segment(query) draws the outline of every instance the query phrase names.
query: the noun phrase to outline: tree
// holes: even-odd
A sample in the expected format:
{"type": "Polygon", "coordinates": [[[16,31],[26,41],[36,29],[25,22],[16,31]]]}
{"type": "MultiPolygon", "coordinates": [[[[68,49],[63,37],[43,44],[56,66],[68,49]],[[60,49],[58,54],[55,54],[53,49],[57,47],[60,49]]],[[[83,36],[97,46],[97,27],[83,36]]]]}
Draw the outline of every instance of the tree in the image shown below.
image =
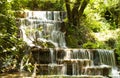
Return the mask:
{"type": "Polygon", "coordinates": [[[84,10],[89,2],[89,0],[76,0],[73,2],[74,1],[70,2],[70,0],[65,0],[66,8],[67,12],[68,20],[69,23],[75,26],[78,26],[80,22],[80,19],[83,14],[84,10]],[[73,7],[71,8],[70,4],[73,4],[73,7]]]}
{"type": "Polygon", "coordinates": [[[95,42],[95,40],[92,34],[91,35],[91,30],[87,27],[86,26],[84,22],[84,21],[86,18],[84,14],[84,11],[87,6],[89,2],[89,0],[71,0],[73,1],[69,0],[65,0],[65,6],[66,8],[68,21],[67,21],[68,23],[66,27],[66,41],[70,48],[71,47],[81,47],[83,44],[88,42],[89,41],[95,42]]]}

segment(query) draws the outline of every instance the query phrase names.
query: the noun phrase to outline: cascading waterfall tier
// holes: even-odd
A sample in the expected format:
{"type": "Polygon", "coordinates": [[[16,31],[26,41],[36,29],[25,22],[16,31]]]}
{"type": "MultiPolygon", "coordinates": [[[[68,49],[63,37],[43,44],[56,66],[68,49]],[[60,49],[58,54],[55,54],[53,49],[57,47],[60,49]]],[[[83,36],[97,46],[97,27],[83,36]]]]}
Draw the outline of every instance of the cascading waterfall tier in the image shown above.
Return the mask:
{"type": "MultiPolygon", "coordinates": [[[[107,61],[101,61],[101,58],[99,52],[104,52],[104,51],[108,53],[108,54],[108,57],[110,55],[114,56],[113,52],[110,51],[112,50],[96,49],[67,49],[69,48],[63,49],[54,49],[56,48],[47,49],[35,48],[31,50],[33,51],[32,52],[33,56],[37,62],[39,64],[44,65],[42,64],[47,64],[48,66],[52,64],[53,64],[57,65],[55,64],[61,65],[57,67],[60,67],[62,72],[61,75],[74,75],[78,76],[89,75],[97,76],[95,75],[107,76],[111,73],[112,67],[111,65],[115,62],[114,58],[111,63],[110,61],[107,65],[106,62],[107,61]],[[111,53],[113,54],[109,54],[109,53],[111,53]],[[52,49],[52,51],[50,50],[52,49]],[[50,53],[52,52],[52,54],[50,53]],[[37,59],[36,57],[37,55],[37,59]]],[[[107,59],[108,59],[110,58],[105,56],[107,55],[103,56],[102,58],[106,60],[107,59]]],[[[47,75],[49,70],[49,69],[43,72],[47,72],[47,75]]],[[[53,66],[54,68],[54,65],[53,66]]],[[[57,70],[56,71],[57,73],[57,70]]]]}
{"type": "MultiPolygon", "coordinates": [[[[19,21],[21,23],[20,26],[20,32],[23,39],[29,46],[37,46],[38,44],[38,43],[42,42],[46,43],[50,43],[56,47],[57,49],[57,47],[66,48],[65,38],[63,37],[65,37],[64,33],[59,30],[61,30],[61,26],[64,24],[63,20],[65,16],[65,12],[53,11],[25,11],[24,14],[24,18],[20,18],[19,21]]],[[[42,46],[46,47],[45,45],[42,46]]]]}
{"type": "Polygon", "coordinates": [[[64,18],[66,17],[66,13],[65,12],[57,11],[25,11],[23,16],[25,17],[21,18],[18,18],[19,20],[20,35],[27,44],[27,45],[31,47],[31,51],[34,59],[36,62],[35,67],[37,67],[37,74],[42,75],[54,75],[55,77],[58,76],[65,76],[65,78],[72,76],[72,77],[85,78],[100,78],[107,77],[112,74],[111,73],[113,67],[116,67],[115,61],[114,52],[113,50],[95,49],[77,49],[67,48],[66,46],[65,37],[65,33],[60,31],[63,29],[65,25],[64,24],[64,18]]]}

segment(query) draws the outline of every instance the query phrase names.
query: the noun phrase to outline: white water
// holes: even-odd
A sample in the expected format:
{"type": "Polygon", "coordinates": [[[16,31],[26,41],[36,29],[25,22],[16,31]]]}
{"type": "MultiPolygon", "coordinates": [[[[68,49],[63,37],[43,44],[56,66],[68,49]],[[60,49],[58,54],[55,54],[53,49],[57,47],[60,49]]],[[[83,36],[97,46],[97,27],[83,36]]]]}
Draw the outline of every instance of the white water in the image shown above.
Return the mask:
{"type": "Polygon", "coordinates": [[[118,69],[119,68],[115,67],[113,69],[112,67],[111,77],[114,78],[120,78],[120,72],[119,74],[118,69]]]}
{"type": "MultiPolygon", "coordinates": [[[[94,52],[89,51],[91,50],[83,49],[70,49],[66,47],[65,36],[64,32],[62,32],[60,31],[61,27],[62,26],[60,26],[63,21],[64,16],[63,16],[64,14],[59,12],[59,11],[27,11],[26,14],[26,18],[24,18],[20,19],[21,25],[20,24],[20,29],[22,33],[22,35],[21,35],[23,39],[28,45],[32,47],[35,46],[39,46],[39,45],[34,43],[35,41],[39,42],[43,42],[45,43],[49,42],[53,44],[55,47],[56,48],[66,48],[64,50],[66,54],[66,55],[63,60],[74,62],[72,64],[72,75],[80,75],[79,68],[79,63],[78,63],[80,59],[83,60],[81,59],[87,60],[85,70],[83,74],[82,72],[83,75],[87,75],[88,68],[90,68],[90,65],[94,67],[92,68],[96,68],[94,66],[93,60],[95,59],[94,54],[94,52]],[[90,62],[88,60],[91,60],[91,65],[90,62]]],[[[112,70],[111,75],[115,77],[113,78],[119,78],[119,74],[116,69],[113,68],[116,67],[115,61],[114,52],[109,50],[97,49],[99,57],[97,58],[99,59],[98,62],[100,62],[100,65],[109,65],[113,67],[112,70]]],[[[48,49],[50,50],[51,60],[51,64],[49,64],[49,67],[53,68],[57,66],[59,66],[55,61],[54,62],[55,58],[54,52],[52,48],[48,49]]],[[[62,74],[66,75],[67,73],[67,65],[65,62],[62,69],[62,74]]],[[[23,69],[22,64],[21,62],[21,69],[23,69]]],[[[36,66],[34,70],[36,73],[36,66]]],[[[46,47],[45,47],[43,48],[48,48],[46,47]]]]}
{"type": "Polygon", "coordinates": [[[52,48],[50,48],[50,49],[51,61],[52,64],[55,64],[55,60],[54,62],[55,58],[54,52],[52,48]]]}
{"type": "Polygon", "coordinates": [[[21,22],[20,29],[22,33],[22,35],[21,35],[24,41],[30,46],[36,46],[36,44],[32,42],[49,42],[53,44],[56,48],[60,47],[64,48],[62,47],[66,48],[65,35],[64,33],[60,31],[60,26],[63,21],[62,21],[64,16],[60,16],[60,11],[54,11],[56,12],[48,11],[25,11],[26,17],[27,18],[20,19],[21,22]]]}
{"type": "Polygon", "coordinates": [[[105,50],[101,49],[103,50],[99,49],[98,48],[98,52],[100,57],[99,56],[100,60],[101,65],[102,64],[111,65],[112,67],[116,67],[115,60],[114,52],[111,50],[105,50]]]}

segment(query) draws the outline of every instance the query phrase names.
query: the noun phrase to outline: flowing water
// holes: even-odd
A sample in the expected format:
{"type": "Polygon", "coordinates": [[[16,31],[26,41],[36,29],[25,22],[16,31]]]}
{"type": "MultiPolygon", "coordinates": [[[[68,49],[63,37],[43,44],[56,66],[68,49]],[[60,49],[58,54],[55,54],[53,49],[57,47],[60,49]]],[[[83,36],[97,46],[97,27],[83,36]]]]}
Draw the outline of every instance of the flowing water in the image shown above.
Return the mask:
{"type": "Polygon", "coordinates": [[[63,34],[60,30],[61,29],[61,25],[63,22],[63,18],[65,17],[65,13],[63,12],[55,11],[51,12],[53,11],[29,11],[24,13],[26,14],[26,18],[20,18],[21,25],[20,26],[21,33],[24,41],[27,42],[28,45],[31,46],[35,46],[33,42],[37,41],[48,42],[53,43],[56,48],[59,47],[65,48],[66,47],[65,38],[64,32],[63,34]]]}
{"type": "MultiPolygon", "coordinates": [[[[118,78],[120,77],[118,72],[116,68],[114,53],[114,51],[113,50],[97,49],[82,49],[76,48],[78,49],[67,48],[65,40],[65,32],[61,32],[63,26],[64,29],[64,18],[66,17],[66,13],[65,12],[57,11],[25,11],[25,17],[23,18],[19,18],[19,22],[20,24],[19,29],[20,27],[20,34],[22,39],[26,42],[29,47],[35,47],[38,49],[35,51],[31,51],[34,59],[35,59],[36,63],[34,65],[34,69],[32,74],[31,77],[42,78],[107,78],[110,76],[113,78],[118,78]],[[52,47],[48,48],[47,42],[48,43],[52,45],[52,47]]],[[[21,70],[24,68],[23,63],[23,61],[21,61],[21,70]]]]}

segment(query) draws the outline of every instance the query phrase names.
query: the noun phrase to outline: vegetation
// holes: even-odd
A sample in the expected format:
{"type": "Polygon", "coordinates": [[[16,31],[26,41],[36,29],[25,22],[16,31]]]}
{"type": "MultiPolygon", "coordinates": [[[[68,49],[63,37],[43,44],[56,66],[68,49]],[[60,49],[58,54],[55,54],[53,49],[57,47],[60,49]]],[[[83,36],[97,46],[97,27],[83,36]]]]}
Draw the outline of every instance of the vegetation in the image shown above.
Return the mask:
{"type": "Polygon", "coordinates": [[[112,49],[116,49],[116,51],[118,55],[118,60],[120,60],[120,35],[114,35],[117,34],[119,32],[120,22],[120,0],[0,0],[0,72],[4,72],[16,69],[19,65],[20,61],[23,56],[25,48],[24,46],[26,46],[24,42],[17,36],[19,36],[18,33],[19,30],[16,24],[16,22],[15,18],[14,11],[25,10],[46,10],[55,11],[53,10],[62,11],[66,11],[67,13],[67,17],[65,20],[66,25],[65,23],[66,38],[67,46],[71,47],[86,48],[93,48],[112,49]],[[107,38],[103,39],[104,36],[108,36],[107,38]],[[102,38],[101,35],[100,37],[101,33],[103,33],[102,38]],[[109,34],[112,33],[111,35],[109,34]],[[99,33],[99,37],[98,35],[99,33]]]}
{"type": "Polygon", "coordinates": [[[9,2],[6,1],[8,0],[1,0],[0,3],[0,10],[1,8],[0,15],[0,21],[1,19],[0,24],[0,70],[1,70],[0,72],[5,72],[13,70],[11,69],[16,69],[19,60],[18,59],[22,56],[20,56],[22,53],[22,48],[23,44],[21,43],[23,43],[21,39],[18,38],[18,29],[15,23],[15,21],[16,23],[15,18],[11,9],[11,6],[9,2]]]}

